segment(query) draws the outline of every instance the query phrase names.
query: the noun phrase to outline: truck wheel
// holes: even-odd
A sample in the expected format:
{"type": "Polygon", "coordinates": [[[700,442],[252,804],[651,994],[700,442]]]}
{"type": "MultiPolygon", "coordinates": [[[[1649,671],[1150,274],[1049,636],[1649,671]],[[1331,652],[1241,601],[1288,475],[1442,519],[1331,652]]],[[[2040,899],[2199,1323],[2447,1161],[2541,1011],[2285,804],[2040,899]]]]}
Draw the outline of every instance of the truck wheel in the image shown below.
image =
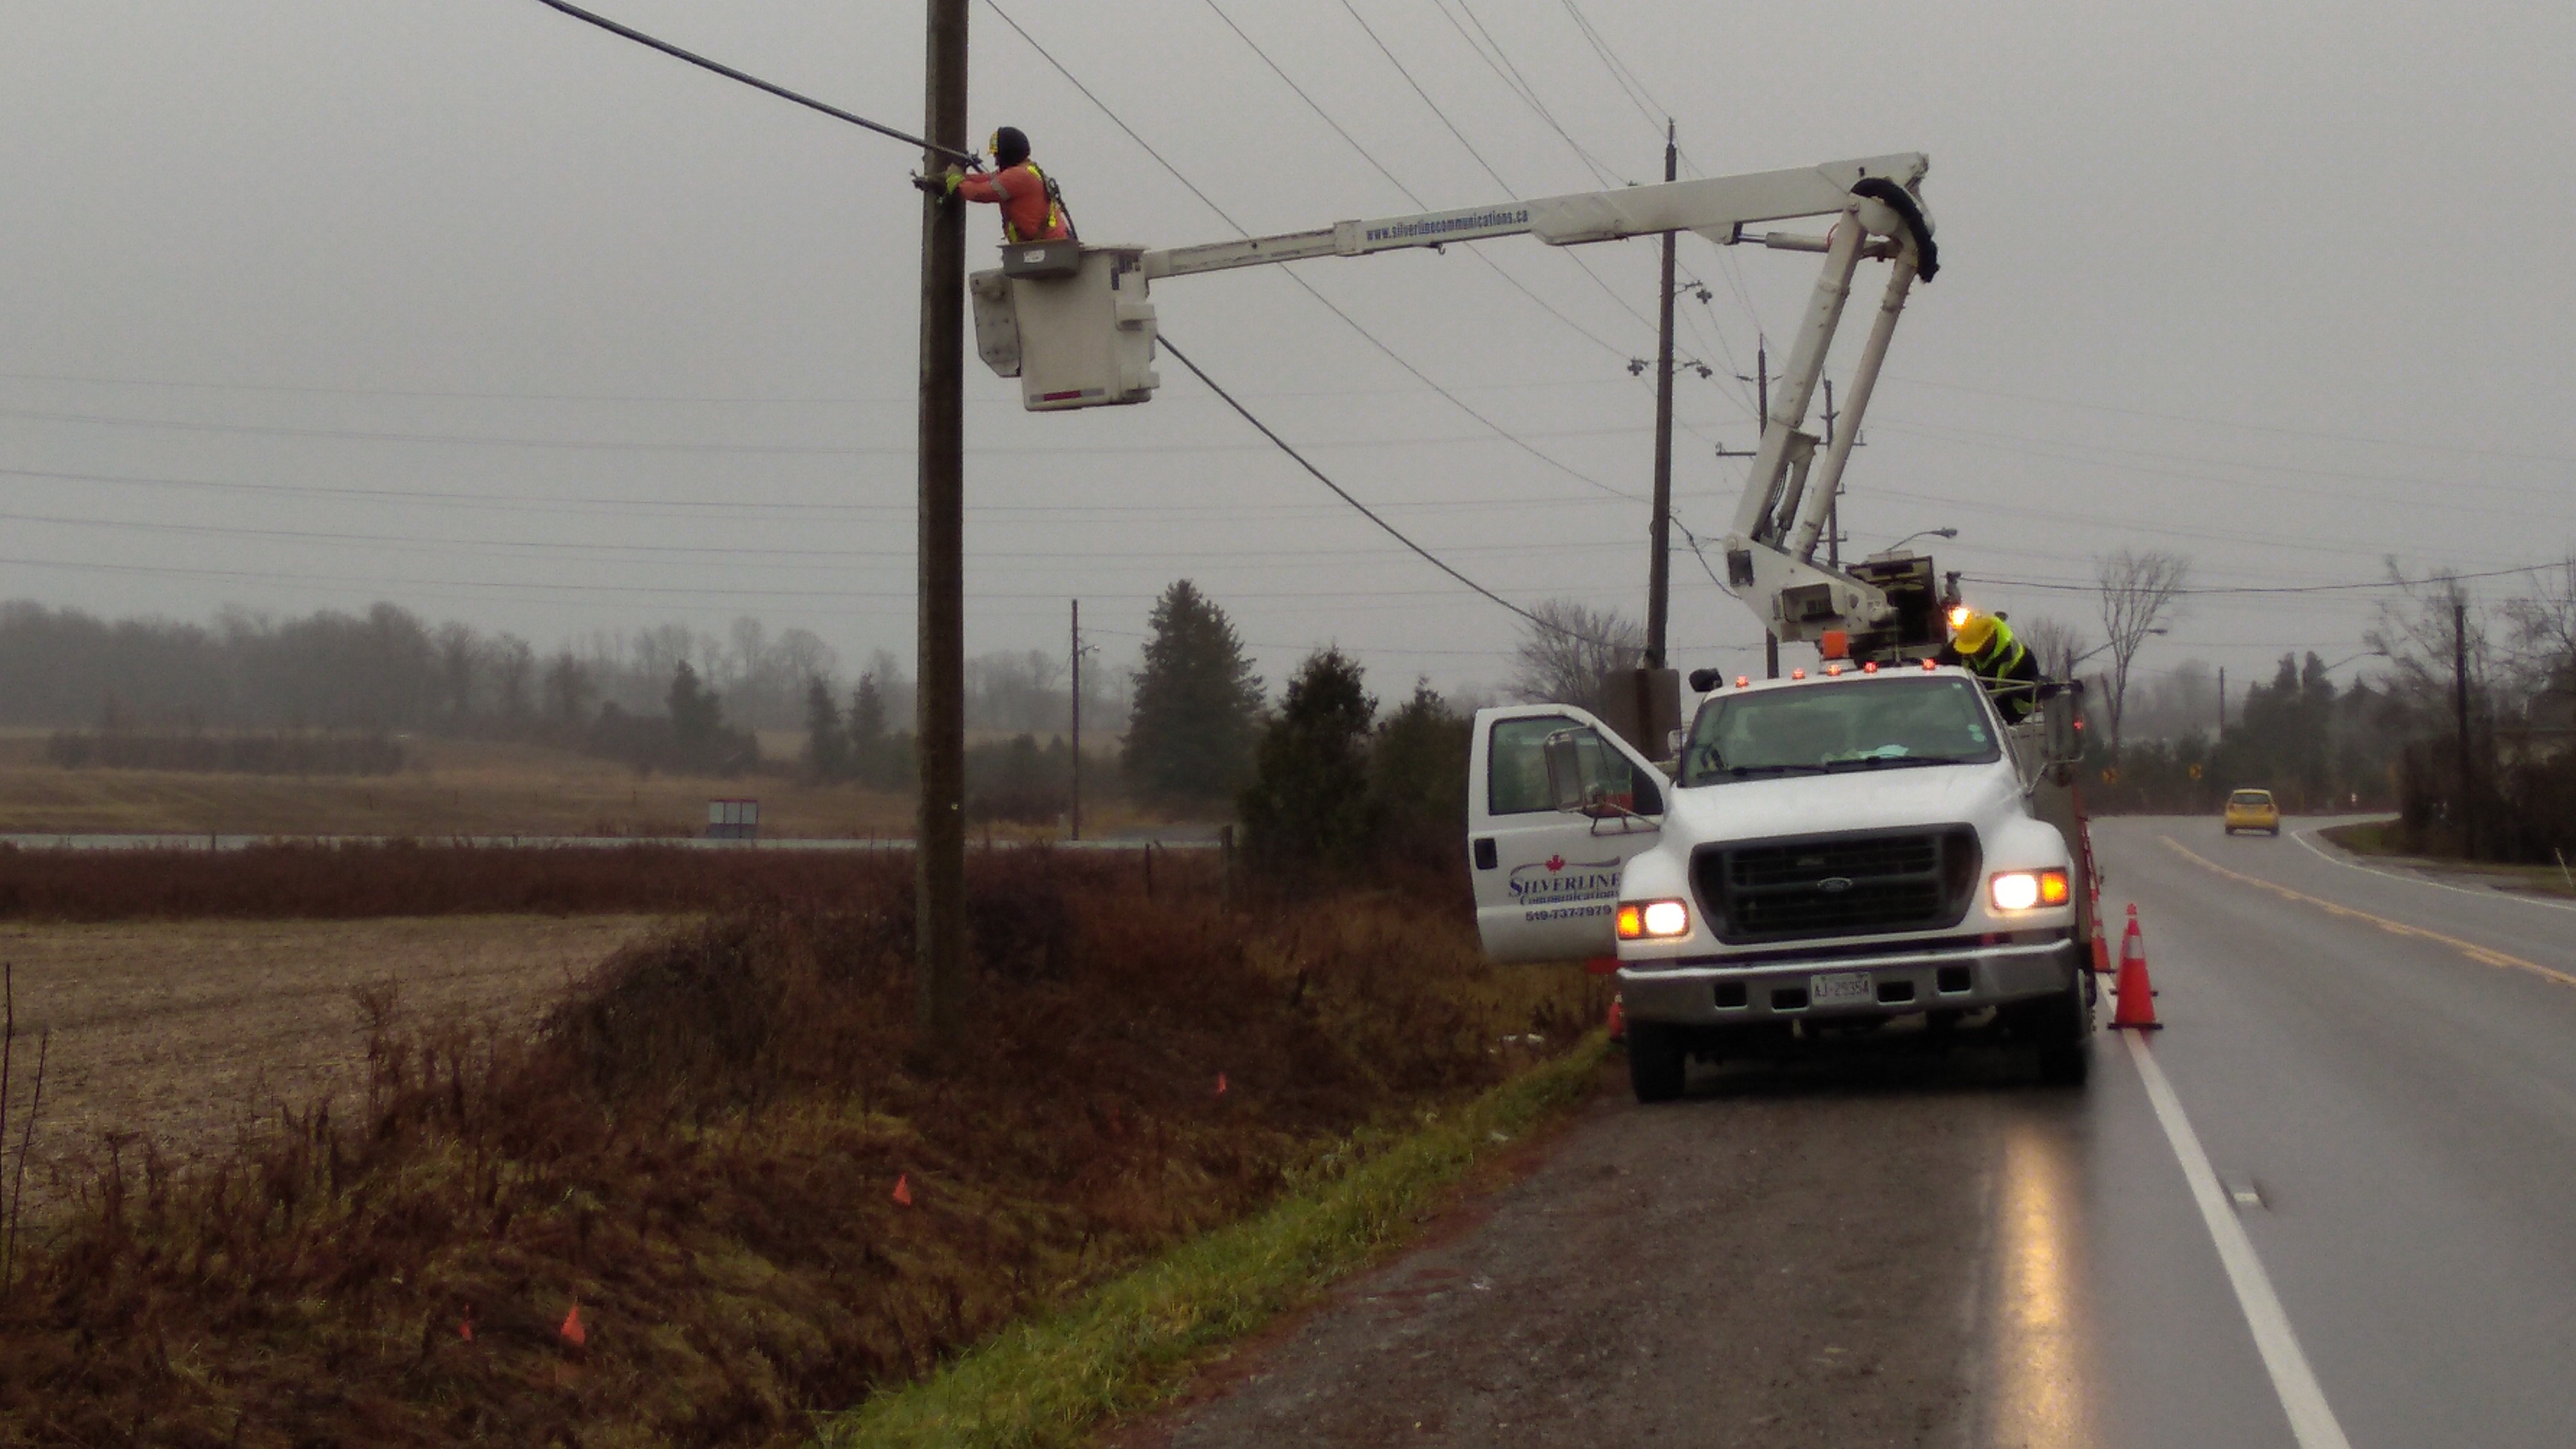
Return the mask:
{"type": "Polygon", "coordinates": [[[1627,1025],[1627,1050],[1633,1095],[1640,1104],[1667,1102],[1683,1096],[1687,1059],[1681,1031],[1670,1024],[1630,1020],[1627,1025]]]}
{"type": "Polygon", "coordinates": [[[2034,1012],[2041,1081],[2050,1085],[2081,1086],[2088,1080],[2091,1056],[2090,1041],[2094,1033],[2095,984],[2089,969],[2079,968],[2066,993],[2034,1012]]]}

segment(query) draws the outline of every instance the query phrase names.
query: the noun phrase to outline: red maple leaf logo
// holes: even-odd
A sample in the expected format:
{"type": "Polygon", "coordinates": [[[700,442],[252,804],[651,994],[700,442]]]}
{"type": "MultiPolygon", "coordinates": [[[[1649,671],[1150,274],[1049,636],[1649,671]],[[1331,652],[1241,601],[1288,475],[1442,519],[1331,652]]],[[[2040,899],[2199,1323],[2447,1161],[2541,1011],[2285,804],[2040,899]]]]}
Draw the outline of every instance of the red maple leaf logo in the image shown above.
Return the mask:
{"type": "Polygon", "coordinates": [[[1565,864],[1564,858],[1560,855],[1553,855],[1544,863],[1547,870],[1551,873],[1561,872],[1565,864]]]}

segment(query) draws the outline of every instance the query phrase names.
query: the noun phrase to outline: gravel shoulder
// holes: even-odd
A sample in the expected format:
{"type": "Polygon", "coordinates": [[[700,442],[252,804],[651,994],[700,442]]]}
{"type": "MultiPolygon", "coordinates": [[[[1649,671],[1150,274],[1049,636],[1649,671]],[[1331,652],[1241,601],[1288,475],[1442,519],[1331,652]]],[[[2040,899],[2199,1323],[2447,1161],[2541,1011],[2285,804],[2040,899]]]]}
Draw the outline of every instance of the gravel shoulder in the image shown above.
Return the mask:
{"type": "Polygon", "coordinates": [[[1685,1102],[1639,1109],[1618,1066],[1524,1177],[1459,1210],[1465,1219],[1219,1367],[1196,1398],[1115,1437],[1122,1449],[1211,1449],[1215,1446],[1430,1444],[1950,1445],[1972,1438],[1994,1183],[2014,1105],[2045,1094],[2027,1085],[2028,1064],[2005,1048],[1973,1045],[1935,1056],[1894,1035],[1846,1050],[1821,1051],[1789,1065],[1700,1069],[1685,1102]]]}

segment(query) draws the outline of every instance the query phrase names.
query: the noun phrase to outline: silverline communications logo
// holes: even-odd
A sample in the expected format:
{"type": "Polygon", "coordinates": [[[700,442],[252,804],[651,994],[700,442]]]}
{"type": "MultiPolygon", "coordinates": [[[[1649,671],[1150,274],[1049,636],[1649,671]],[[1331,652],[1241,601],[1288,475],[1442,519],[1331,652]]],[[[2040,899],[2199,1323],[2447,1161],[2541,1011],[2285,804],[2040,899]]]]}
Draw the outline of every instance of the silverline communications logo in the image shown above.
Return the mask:
{"type": "Polygon", "coordinates": [[[1526,226],[1529,218],[1527,207],[1515,208],[1492,208],[1370,227],[1366,238],[1371,241],[1385,241],[1424,237],[1434,237],[1468,231],[1482,231],[1496,228],[1526,226]]]}
{"type": "Polygon", "coordinates": [[[1562,856],[1551,856],[1547,861],[1527,864],[1515,868],[1508,879],[1508,889],[1514,901],[1522,905],[1538,905],[1616,895],[1622,861],[1616,858],[1593,862],[1568,863],[1562,856]]]}

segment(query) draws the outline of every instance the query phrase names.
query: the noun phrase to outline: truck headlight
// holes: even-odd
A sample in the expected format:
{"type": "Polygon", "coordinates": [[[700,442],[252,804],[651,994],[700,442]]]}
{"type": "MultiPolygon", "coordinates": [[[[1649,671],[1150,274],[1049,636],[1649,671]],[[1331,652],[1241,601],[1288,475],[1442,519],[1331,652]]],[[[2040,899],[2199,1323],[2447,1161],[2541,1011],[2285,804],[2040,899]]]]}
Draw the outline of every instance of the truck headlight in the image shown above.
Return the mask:
{"type": "Polygon", "coordinates": [[[1647,902],[1621,903],[1616,914],[1616,937],[1621,940],[1680,937],[1688,933],[1690,926],[1688,904],[1680,900],[1659,900],[1647,902]]]}
{"type": "Polygon", "coordinates": [[[1990,880],[1989,895],[1993,907],[1999,911],[2012,912],[2065,905],[2071,898],[2068,872],[2062,869],[2036,871],[2004,872],[1995,874],[1990,880]]]}

